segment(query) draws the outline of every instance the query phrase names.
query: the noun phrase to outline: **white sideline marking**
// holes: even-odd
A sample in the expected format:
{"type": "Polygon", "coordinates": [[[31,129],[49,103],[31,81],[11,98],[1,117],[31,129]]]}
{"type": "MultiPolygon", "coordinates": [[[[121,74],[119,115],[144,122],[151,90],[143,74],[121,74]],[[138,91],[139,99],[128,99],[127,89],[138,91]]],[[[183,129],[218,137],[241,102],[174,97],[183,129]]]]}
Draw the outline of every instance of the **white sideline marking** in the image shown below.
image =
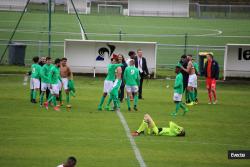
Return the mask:
{"type": "Polygon", "coordinates": [[[133,150],[135,154],[136,158],[139,163],[140,167],[147,167],[138,148],[135,142],[133,137],[131,136],[130,131],[130,130],[126,121],[123,115],[120,111],[119,108],[116,112],[126,132],[126,134],[129,140],[133,150]]]}

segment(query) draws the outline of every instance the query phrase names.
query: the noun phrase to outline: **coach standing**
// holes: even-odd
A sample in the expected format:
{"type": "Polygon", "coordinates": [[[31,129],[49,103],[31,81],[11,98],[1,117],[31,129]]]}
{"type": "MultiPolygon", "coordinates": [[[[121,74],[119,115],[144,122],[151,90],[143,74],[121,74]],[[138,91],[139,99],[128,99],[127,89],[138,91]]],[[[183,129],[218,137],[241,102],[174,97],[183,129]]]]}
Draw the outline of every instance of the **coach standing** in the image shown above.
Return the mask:
{"type": "Polygon", "coordinates": [[[139,93],[139,99],[143,99],[142,96],[142,92],[143,80],[145,76],[150,77],[147,65],[146,58],[143,57],[143,53],[141,49],[138,49],[137,52],[137,56],[135,58],[135,65],[137,69],[138,67],[140,74],[140,78],[139,93]]]}
{"type": "Polygon", "coordinates": [[[207,57],[207,62],[205,64],[205,69],[206,85],[208,92],[209,99],[209,103],[207,104],[215,104],[217,103],[216,90],[216,80],[218,80],[219,76],[219,66],[217,62],[213,59],[213,55],[212,54],[208,54],[207,57]],[[212,95],[213,93],[214,101],[215,102],[212,102],[212,95]]]}

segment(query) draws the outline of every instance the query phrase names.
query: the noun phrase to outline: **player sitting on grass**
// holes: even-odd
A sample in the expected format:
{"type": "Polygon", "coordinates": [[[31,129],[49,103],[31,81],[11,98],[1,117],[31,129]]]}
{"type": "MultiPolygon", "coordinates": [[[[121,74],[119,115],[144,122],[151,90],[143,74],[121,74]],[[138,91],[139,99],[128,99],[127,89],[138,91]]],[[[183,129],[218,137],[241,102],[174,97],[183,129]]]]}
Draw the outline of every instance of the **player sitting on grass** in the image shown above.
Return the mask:
{"type": "Polygon", "coordinates": [[[38,90],[39,92],[40,86],[40,82],[39,77],[40,79],[40,73],[41,67],[38,63],[39,61],[39,57],[35,56],[37,57],[33,57],[33,60],[34,64],[32,64],[31,69],[31,78],[30,82],[31,96],[31,102],[33,103],[37,103],[36,100],[36,94],[38,90]]]}
{"type": "Polygon", "coordinates": [[[46,57],[46,64],[42,66],[40,73],[41,79],[41,88],[40,101],[40,105],[42,108],[44,97],[44,93],[45,95],[46,90],[50,88],[49,79],[49,74],[51,69],[53,65],[51,65],[51,59],[50,57],[46,57]]]}
{"type": "Polygon", "coordinates": [[[77,162],[76,158],[72,156],[73,157],[69,157],[67,160],[67,162],[56,167],[74,167],[75,166],[77,162]]]}
{"type": "Polygon", "coordinates": [[[139,129],[134,132],[132,132],[132,136],[139,136],[141,134],[149,135],[164,136],[185,136],[185,132],[184,128],[179,126],[173,122],[171,120],[169,123],[169,127],[166,127],[158,128],[149,114],[145,114],[144,117],[144,119],[141,124],[139,128],[139,129]]]}
{"type": "Polygon", "coordinates": [[[61,61],[58,57],[55,61],[54,65],[51,69],[49,76],[50,84],[50,89],[51,95],[49,99],[44,104],[47,110],[48,108],[48,104],[52,101],[54,108],[55,111],[60,111],[60,109],[58,105],[57,107],[56,97],[60,96],[59,95],[59,84],[61,84],[60,69],[59,70],[60,65],[60,61],[61,61]]]}
{"type": "Polygon", "coordinates": [[[188,55],[187,58],[188,60],[188,64],[187,68],[181,67],[182,69],[183,70],[187,72],[188,74],[189,72],[188,85],[187,90],[188,92],[190,103],[187,103],[187,105],[191,105],[189,106],[196,104],[194,103],[195,101],[195,94],[194,89],[197,88],[197,77],[195,71],[195,69],[192,62],[192,55],[188,55]]]}
{"type": "MultiPolygon", "coordinates": [[[[101,100],[98,106],[98,110],[102,110],[102,106],[104,102],[106,97],[111,90],[112,90],[115,79],[115,71],[117,68],[118,67],[123,65],[121,64],[117,64],[117,55],[113,55],[113,57],[111,59],[111,63],[107,66],[108,72],[108,73],[105,79],[104,83],[103,94],[101,98],[101,100]]],[[[112,100],[111,97],[110,97],[106,106],[105,105],[105,109],[109,109],[109,104],[110,104],[112,100]]]]}
{"type": "Polygon", "coordinates": [[[127,99],[126,97],[127,102],[128,110],[131,111],[130,104],[130,98],[132,95],[133,92],[134,94],[134,110],[137,111],[138,95],[138,89],[140,82],[140,76],[139,71],[135,66],[135,62],[132,58],[129,63],[129,65],[125,70],[123,78],[124,78],[125,86],[127,94],[127,99]]]}
{"type": "Polygon", "coordinates": [[[181,72],[179,71],[181,71],[181,67],[180,66],[176,66],[175,73],[177,74],[176,77],[174,87],[174,94],[173,99],[176,105],[176,107],[175,111],[171,113],[171,115],[176,116],[180,108],[182,108],[184,112],[183,115],[185,115],[185,113],[189,111],[187,107],[185,107],[185,106],[182,102],[183,86],[183,76],[181,72]]]}
{"type": "MultiPolygon", "coordinates": [[[[62,81],[62,83],[64,90],[66,94],[66,101],[67,105],[66,106],[67,108],[71,108],[71,105],[69,103],[70,99],[69,84],[69,80],[73,80],[73,75],[70,69],[67,65],[67,58],[62,58],[61,60],[60,73],[62,81]]],[[[62,91],[60,94],[60,102],[62,102],[62,91]]]]}

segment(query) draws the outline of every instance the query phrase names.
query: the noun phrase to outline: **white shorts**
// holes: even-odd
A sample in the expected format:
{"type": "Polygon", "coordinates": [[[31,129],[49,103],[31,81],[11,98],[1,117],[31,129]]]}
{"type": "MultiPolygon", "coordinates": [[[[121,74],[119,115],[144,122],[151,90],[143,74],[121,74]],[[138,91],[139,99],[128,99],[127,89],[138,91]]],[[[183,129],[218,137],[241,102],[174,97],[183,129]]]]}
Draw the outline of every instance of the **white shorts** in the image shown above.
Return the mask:
{"type": "Polygon", "coordinates": [[[59,79],[58,82],[58,84],[57,84],[60,92],[62,89],[62,83],[59,79]]]}
{"type": "Polygon", "coordinates": [[[48,83],[46,83],[42,82],[41,85],[41,91],[43,91],[43,92],[50,88],[50,84],[48,83]]]}
{"type": "Polygon", "coordinates": [[[59,93],[59,84],[51,84],[52,89],[50,89],[51,94],[55,94],[58,95],[59,93]]]}
{"type": "Polygon", "coordinates": [[[188,84],[189,87],[197,88],[197,75],[195,74],[191,74],[193,75],[189,75],[188,84]]]}
{"type": "Polygon", "coordinates": [[[68,90],[68,80],[69,82],[68,78],[62,78],[62,82],[64,90],[68,90]]]}
{"type": "Polygon", "coordinates": [[[114,83],[112,82],[114,81],[110,81],[106,80],[104,82],[104,87],[103,92],[106,93],[110,93],[113,88],[114,83]]]}
{"type": "Polygon", "coordinates": [[[40,80],[35,78],[31,78],[30,81],[30,89],[40,89],[40,80]]]}
{"type": "Polygon", "coordinates": [[[182,94],[176,93],[174,93],[173,100],[178,102],[182,101],[182,94]]]}
{"type": "Polygon", "coordinates": [[[126,91],[130,93],[132,93],[130,92],[134,93],[138,92],[138,86],[131,86],[125,85],[126,91]]]}

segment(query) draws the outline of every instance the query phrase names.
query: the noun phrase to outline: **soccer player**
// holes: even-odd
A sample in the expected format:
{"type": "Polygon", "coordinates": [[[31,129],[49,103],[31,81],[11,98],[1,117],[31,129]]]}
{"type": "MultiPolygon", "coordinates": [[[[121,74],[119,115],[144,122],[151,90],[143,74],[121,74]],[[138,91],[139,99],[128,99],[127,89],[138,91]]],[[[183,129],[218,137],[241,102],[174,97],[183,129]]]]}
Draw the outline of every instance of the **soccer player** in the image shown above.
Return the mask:
{"type": "Polygon", "coordinates": [[[58,105],[57,107],[56,97],[60,96],[59,95],[59,85],[61,80],[60,73],[60,64],[61,60],[58,58],[56,59],[55,60],[54,66],[51,69],[49,74],[50,88],[51,95],[49,99],[44,104],[45,108],[48,109],[48,104],[52,101],[54,108],[55,111],[60,111],[60,109],[58,105]]]}
{"type": "Polygon", "coordinates": [[[56,167],[74,167],[76,165],[77,161],[75,157],[72,156],[68,158],[66,163],[62,164],[56,167]]]}
{"type": "MultiPolygon", "coordinates": [[[[102,110],[102,106],[104,102],[106,97],[110,92],[112,89],[114,84],[115,78],[116,77],[115,72],[118,66],[119,67],[123,65],[121,64],[117,64],[118,60],[117,62],[117,55],[113,55],[113,57],[111,59],[111,63],[107,66],[108,70],[108,73],[105,79],[104,83],[103,94],[101,98],[101,100],[98,106],[98,110],[100,111],[102,110]]],[[[112,99],[111,97],[110,97],[106,106],[105,105],[105,109],[109,110],[109,104],[111,103],[112,99]]]]}
{"type": "Polygon", "coordinates": [[[33,57],[33,60],[34,64],[32,64],[31,69],[31,78],[30,82],[31,96],[31,102],[33,103],[37,103],[36,100],[36,95],[38,90],[39,92],[40,86],[40,73],[41,67],[38,63],[39,61],[39,57],[35,56],[37,57],[33,57]]]}
{"type": "Polygon", "coordinates": [[[172,116],[176,116],[180,108],[182,108],[184,112],[183,111],[183,115],[185,115],[185,113],[189,111],[187,107],[182,103],[183,86],[183,76],[181,72],[179,71],[181,71],[181,67],[180,66],[176,66],[175,70],[176,76],[174,87],[174,94],[173,99],[176,105],[176,107],[175,111],[171,113],[172,116]]]}
{"type": "MultiPolygon", "coordinates": [[[[198,77],[200,75],[199,70],[199,66],[197,62],[196,63],[194,57],[192,60],[193,65],[195,69],[196,76],[198,77]]],[[[197,87],[195,88],[194,89],[194,97],[195,95],[194,99],[195,99],[194,103],[197,104],[198,104],[198,91],[197,87]]]]}
{"type": "Polygon", "coordinates": [[[207,57],[207,62],[205,64],[205,72],[206,82],[206,86],[208,91],[209,103],[207,104],[217,104],[216,87],[216,80],[218,80],[219,76],[219,66],[217,62],[213,59],[213,55],[212,54],[208,54],[207,57]],[[212,103],[212,95],[213,93],[214,100],[212,103]]]}
{"type": "Polygon", "coordinates": [[[184,128],[179,126],[175,123],[171,121],[169,123],[169,127],[166,127],[158,128],[149,114],[145,114],[144,117],[144,118],[139,128],[134,132],[132,132],[132,136],[138,136],[141,134],[149,135],[164,136],[172,136],[183,137],[185,136],[185,132],[184,128]]]}
{"type": "MultiPolygon", "coordinates": [[[[186,103],[189,103],[190,101],[188,95],[188,93],[187,88],[189,75],[186,71],[182,70],[181,71],[181,72],[183,76],[183,85],[184,89],[183,90],[183,94],[185,91],[185,99],[186,103]]],[[[187,57],[186,55],[182,55],[181,58],[181,59],[178,64],[184,67],[185,68],[187,68],[188,62],[187,57]]]]}
{"type": "MultiPolygon", "coordinates": [[[[123,79],[124,72],[127,67],[127,63],[126,63],[123,55],[121,54],[119,54],[118,57],[118,63],[123,64],[123,66],[121,66],[122,70],[122,77],[123,79]]],[[[124,80],[122,80],[122,82],[119,92],[119,98],[120,102],[123,102],[124,96],[124,86],[125,88],[124,80]]]]}
{"type": "MultiPolygon", "coordinates": [[[[67,57],[66,59],[65,57],[61,59],[60,74],[62,80],[62,84],[65,92],[66,94],[66,101],[67,105],[66,106],[67,108],[71,108],[71,105],[69,104],[70,98],[69,89],[69,85],[68,87],[69,80],[73,80],[73,75],[69,66],[67,66],[67,57]]],[[[60,101],[62,104],[62,91],[60,94],[60,101]]]]}
{"type": "Polygon", "coordinates": [[[188,81],[188,85],[187,89],[190,102],[191,103],[187,103],[187,105],[191,105],[189,106],[196,104],[194,103],[195,99],[195,93],[194,88],[197,88],[197,77],[195,71],[195,69],[192,62],[192,55],[188,55],[187,57],[188,63],[187,68],[184,68],[182,65],[181,69],[185,71],[189,74],[188,81]]]}
{"type": "Polygon", "coordinates": [[[46,90],[50,88],[49,74],[51,69],[53,65],[51,65],[51,59],[50,57],[46,57],[46,64],[42,66],[40,73],[41,79],[41,88],[40,101],[40,105],[42,108],[44,97],[44,93],[45,95],[46,90]]]}
{"type": "Polygon", "coordinates": [[[138,95],[138,90],[140,82],[140,76],[139,71],[135,66],[135,62],[132,58],[130,61],[130,65],[125,70],[124,75],[125,89],[126,87],[127,96],[126,100],[127,102],[128,110],[131,111],[130,102],[130,98],[132,95],[133,92],[134,94],[134,110],[137,111],[138,95]]]}

